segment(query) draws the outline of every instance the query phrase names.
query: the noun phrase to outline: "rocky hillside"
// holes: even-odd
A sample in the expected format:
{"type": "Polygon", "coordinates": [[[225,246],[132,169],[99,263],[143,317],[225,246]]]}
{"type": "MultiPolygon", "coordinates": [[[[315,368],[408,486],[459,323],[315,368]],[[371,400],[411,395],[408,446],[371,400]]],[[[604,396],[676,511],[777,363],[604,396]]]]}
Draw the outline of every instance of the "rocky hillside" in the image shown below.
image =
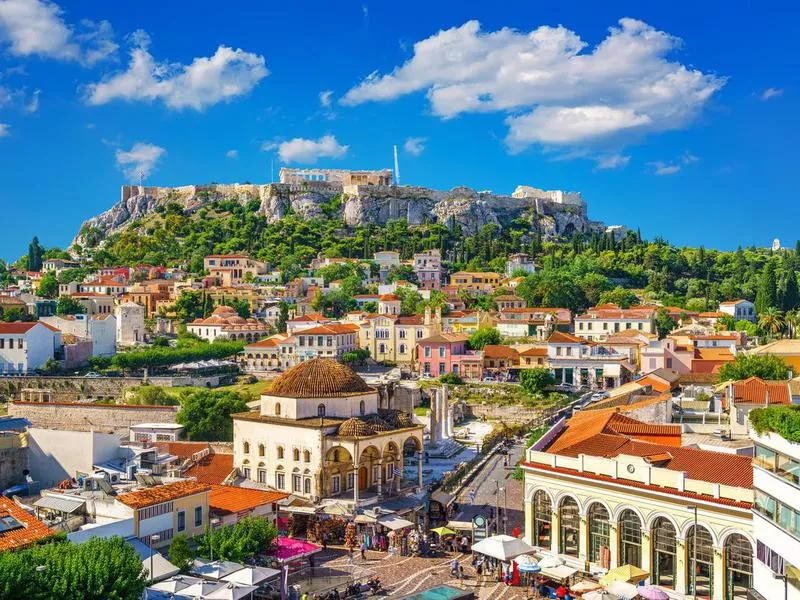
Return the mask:
{"type": "Polygon", "coordinates": [[[217,184],[201,186],[159,187],[122,186],[120,201],[107,211],[86,221],[72,244],[86,246],[87,236],[93,236],[95,241],[120,230],[156,211],[158,207],[177,202],[188,215],[216,200],[234,200],[242,204],[258,202],[257,212],[273,223],[291,213],[299,215],[306,219],[340,217],[347,225],[354,226],[372,223],[382,226],[392,219],[405,218],[411,226],[429,221],[438,221],[452,228],[457,222],[465,234],[472,234],[490,222],[503,227],[515,220],[523,219],[541,231],[544,237],[571,236],[573,232],[605,231],[605,225],[588,219],[585,203],[562,203],[547,197],[517,197],[497,195],[464,187],[443,191],[411,186],[339,186],[321,182],[309,182],[301,184],[217,184]]]}

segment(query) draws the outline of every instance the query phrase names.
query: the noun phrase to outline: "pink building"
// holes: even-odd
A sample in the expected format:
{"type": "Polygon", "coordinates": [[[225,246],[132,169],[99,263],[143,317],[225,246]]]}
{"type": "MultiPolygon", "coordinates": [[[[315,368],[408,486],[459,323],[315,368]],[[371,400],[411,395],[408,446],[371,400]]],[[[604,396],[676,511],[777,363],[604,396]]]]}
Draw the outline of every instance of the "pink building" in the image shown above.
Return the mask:
{"type": "Polygon", "coordinates": [[[482,354],[468,351],[466,347],[468,338],[465,334],[447,333],[441,333],[417,341],[417,348],[420,373],[436,377],[449,373],[455,373],[466,379],[480,379],[482,370],[482,354]]]}
{"type": "Polygon", "coordinates": [[[414,267],[414,271],[418,281],[418,285],[419,289],[429,290],[432,289],[437,290],[441,289],[441,277],[442,273],[441,260],[441,252],[437,249],[419,253],[415,253],[413,257],[414,267]]]}

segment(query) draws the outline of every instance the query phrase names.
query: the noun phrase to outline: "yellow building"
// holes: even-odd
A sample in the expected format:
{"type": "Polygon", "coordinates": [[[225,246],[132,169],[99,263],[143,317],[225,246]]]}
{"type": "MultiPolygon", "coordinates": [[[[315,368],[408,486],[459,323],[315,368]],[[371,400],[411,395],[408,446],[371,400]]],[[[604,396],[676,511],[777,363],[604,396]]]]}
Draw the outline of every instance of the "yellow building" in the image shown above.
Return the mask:
{"type": "Polygon", "coordinates": [[[534,445],[527,453],[524,465],[525,540],[542,551],[562,557],[569,567],[596,573],[622,565],[633,565],[647,572],[649,582],[669,591],[672,598],[690,594],[714,600],[743,599],[751,586],[755,545],[752,533],[753,479],[751,457],[680,447],[680,426],[643,423],[613,409],[582,412],[565,424],[555,425],[563,429],[546,445],[534,445]]]}
{"type": "Polygon", "coordinates": [[[754,354],[773,354],[780,357],[792,371],[793,375],[800,375],[800,339],[781,339],[774,342],[758,347],[751,352],[754,354]]]}
{"type": "Polygon", "coordinates": [[[488,293],[499,287],[503,278],[502,274],[491,272],[456,272],[450,276],[450,287],[471,292],[477,292],[488,293]]]}
{"type": "Polygon", "coordinates": [[[181,480],[172,483],[140,489],[118,496],[116,500],[132,509],[134,513],[134,535],[145,543],[157,548],[168,546],[175,535],[182,533],[190,537],[202,534],[208,525],[209,506],[208,501],[211,487],[193,480],[181,480]],[[158,541],[152,538],[157,535],[158,541]]]}
{"type": "Polygon", "coordinates": [[[418,341],[436,333],[441,330],[441,319],[439,311],[434,316],[427,308],[424,315],[388,315],[360,313],[352,313],[349,317],[350,321],[359,324],[359,344],[361,348],[368,349],[372,358],[377,361],[389,361],[403,365],[414,365],[416,358],[416,346],[418,341]]]}
{"type": "Polygon", "coordinates": [[[231,300],[246,301],[250,309],[251,313],[256,312],[260,306],[260,300],[262,297],[254,286],[243,285],[234,287],[225,287],[221,286],[208,288],[204,293],[211,300],[214,305],[222,305],[231,300]]]}

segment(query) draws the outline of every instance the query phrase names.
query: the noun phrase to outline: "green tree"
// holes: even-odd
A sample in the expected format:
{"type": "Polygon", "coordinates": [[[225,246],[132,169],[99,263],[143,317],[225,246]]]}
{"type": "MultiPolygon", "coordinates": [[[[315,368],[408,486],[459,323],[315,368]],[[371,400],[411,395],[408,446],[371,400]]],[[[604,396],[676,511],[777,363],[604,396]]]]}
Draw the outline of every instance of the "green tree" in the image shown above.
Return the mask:
{"type": "Polygon", "coordinates": [[[768,261],[764,267],[759,280],[755,303],[756,312],[761,313],[770,308],[778,308],[779,305],[775,267],[772,261],[768,261]]]}
{"type": "Polygon", "coordinates": [[[188,538],[185,534],[181,533],[174,536],[169,548],[168,553],[170,562],[182,571],[187,573],[194,559],[194,554],[191,549],[188,538]]]}
{"type": "Polygon", "coordinates": [[[602,293],[600,297],[599,303],[603,304],[608,303],[616,304],[618,306],[625,309],[630,308],[631,305],[638,303],[638,298],[634,292],[628,289],[618,286],[613,289],[602,293]]]}
{"type": "Polygon", "coordinates": [[[719,381],[740,380],[755,376],[767,380],[781,380],[786,378],[788,370],[787,366],[779,356],[768,354],[743,354],[739,353],[732,363],[726,363],[720,368],[718,377],[719,381]]]}
{"type": "Polygon", "coordinates": [[[0,313],[4,322],[28,321],[32,321],[36,320],[34,316],[29,313],[23,308],[14,306],[4,310],[0,309],[0,313]]]}
{"type": "Polygon", "coordinates": [[[289,317],[289,308],[287,303],[282,299],[279,304],[279,315],[277,325],[277,330],[281,333],[285,333],[287,329],[286,323],[289,317]]]}
{"type": "Polygon", "coordinates": [[[232,525],[226,525],[216,529],[212,533],[207,530],[203,535],[198,537],[197,555],[203,558],[210,558],[212,545],[214,559],[243,562],[258,552],[263,552],[269,550],[277,536],[277,528],[266,519],[258,517],[247,517],[232,525]]]}
{"type": "Polygon", "coordinates": [[[40,271],[42,267],[44,249],[39,242],[38,237],[33,237],[28,249],[26,269],[29,271],[40,271]]]}
{"type": "Polygon", "coordinates": [[[396,281],[407,281],[413,283],[417,283],[417,276],[412,266],[410,265],[401,264],[390,267],[387,273],[386,280],[387,283],[392,283],[396,281]]]}
{"type": "Polygon", "coordinates": [[[55,598],[66,600],[140,600],[146,585],[146,573],[142,569],[142,560],[134,548],[120,537],[102,538],[97,537],[78,545],[64,542],[47,544],[17,551],[0,553],[0,598],[35,600],[48,600],[55,598]],[[46,567],[40,572],[35,569],[39,566],[46,567]]]}
{"type": "Polygon", "coordinates": [[[660,307],[655,316],[655,324],[659,339],[663,339],[672,331],[677,327],[677,323],[669,314],[666,309],[660,307]]]}
{"type": "Polygon", "coordinates": [[[758,327],[764,331],[776,335],[783,331],[785,324],[783,317],[783,313],[774,307],[769,307],[759,314],[758,327]]]}
{"type": "Polygon", "coordinates": [[[550,370],[544,367],[539,367],[532,369],[525,369],[520,372],[520,384],[529,394],[538,394],[542,392],[547,388],[555,384],[555,379],[550,370]]]}
{"type": "Polygon", "coordinates": [[[76,299],[70,296],[60,296],[56,304],[56,315],[68,315],[81,314],[86,312],[86,308],[76,299]]]}
{"type": "Polygon", "coordinates": [[[176,422],[184,425],[187,438],[194,441],[231,441],[233,437],[233,428],[230,414],[244,412],[248,409],[246,398],[238,393],[230,391],[221,391],[199,390],[191,392],[187,392],[181,395],[181,408],[176,417],[176,422]]]}
{"type": "Polygon", "coordinates": [[[176,300],[172,308],[180,320],[184,322],[188,322],[198,318],[202,318],[205,314],[205,293],[198,291],[194,291],[184,290],[176,300]]]}
{"type": "Polygon", "coordinates": [[[162,406],[177,405],[178,401],[171,395],[167,393],[163,387],[152,385],[141,385],[130,391],[126,397],[126,403],[132,405],[162,406]]]}
{"type": "Polygon", "coordinates": [[[800,291],[798,288],[798,283],[796,274],[794,270],[790,269],[786,275],[781,292],[781,305],[784,311],[789,311],[794,309],[800,307],[800,291]]]}
{"type": "Polygon", "coordinates": [[[42,276],[37,289],[37,295],[47,298],[54,298],[58,296],[59,285],[56,277],[53,272],[47,272],[42,276]]]}
{"type": "Polygon", "coordinates": [[[481,350],[487,345],[496,345],[500,343],[501,337],[497,329],[493,327],[480,327],[469,338],[469,345],[472,350],[481,350]]]}

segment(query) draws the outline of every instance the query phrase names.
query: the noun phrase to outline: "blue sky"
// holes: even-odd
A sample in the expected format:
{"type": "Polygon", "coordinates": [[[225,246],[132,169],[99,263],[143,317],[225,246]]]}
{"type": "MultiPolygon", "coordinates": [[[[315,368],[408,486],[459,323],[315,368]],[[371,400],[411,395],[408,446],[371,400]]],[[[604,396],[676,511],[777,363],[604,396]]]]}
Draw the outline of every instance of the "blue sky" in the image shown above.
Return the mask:
{"type": "Polygon", "coordinates": [[[119,187],[143,170],[150,185],[248,181],[263,184],[283,164],[344,168],[390,168],[393,144],[399,145],[402,182],[446,189],[460,184],[507,194],[518,184],[583,192],[592,218],[641,229],[646,238],[661,235],[676,243],[729,249],[741,245],[769,246],[774,236],[792,247],[797,237],[798,83],[795,42],[800,31],[797,3],[715,2],[403,2],[225,2],[152,2],[46,2],[42,0],[0,0],[0,202],[4,216],[0,256],[13,259],[24,253],[33,234],[46,246],[67,245],[83,220],[110,207],[119,197],[119,187]]]}

